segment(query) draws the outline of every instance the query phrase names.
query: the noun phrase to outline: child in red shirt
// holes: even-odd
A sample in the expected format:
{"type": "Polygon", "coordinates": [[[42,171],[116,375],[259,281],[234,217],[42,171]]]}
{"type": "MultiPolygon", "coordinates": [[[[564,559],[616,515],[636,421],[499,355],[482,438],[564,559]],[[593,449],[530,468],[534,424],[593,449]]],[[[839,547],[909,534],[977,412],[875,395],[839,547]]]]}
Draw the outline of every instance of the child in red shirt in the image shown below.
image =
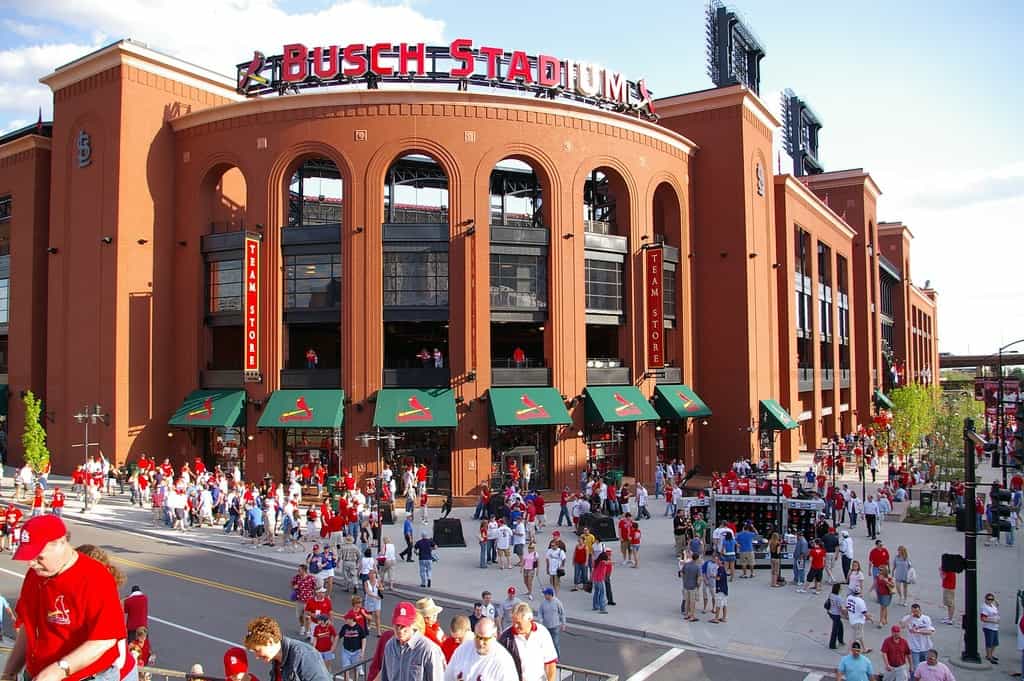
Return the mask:
{"type": "Polygon", "coordinates": [[[31,517],[35,517],[43,514],[44,510],[44,493],[42,488],[40,485],[36,485],[32,506],[31,517]]]}
{"type": "Polygon", "coordinates": [[[65,503],[65,496],[60,487],[55,485],[50,505],[51,511],[56,516],[61,517],[65,503]]]}
{"type": "Polygon", "coordinates": [[[337,632],[329,620],[329,615],[320,614],[318,618],[312,634],[315,649],[319,652],[323,660],[329,671],[333,671],[335,655],[334,651],[337,639],[337,632]]]}
{"type": "Polygon", "coordinates": [[[638,524],[634,523],[630,531],[630,557],[633,567],[637,568],[639,564],[639,554],[642,536],[642,534],[638,524]]]}

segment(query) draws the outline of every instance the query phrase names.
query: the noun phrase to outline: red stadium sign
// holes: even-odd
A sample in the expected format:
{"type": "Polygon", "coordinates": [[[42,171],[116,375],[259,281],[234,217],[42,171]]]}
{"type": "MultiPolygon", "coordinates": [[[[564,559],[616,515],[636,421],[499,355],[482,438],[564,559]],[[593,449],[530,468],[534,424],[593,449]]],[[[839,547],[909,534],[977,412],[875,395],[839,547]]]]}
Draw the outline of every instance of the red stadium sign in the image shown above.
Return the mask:
{"type": "Polygon", "coordinates": [[[648,368],[664,368],[664,328],[663,305],[663,250],[661,246],[646,248],[645,253],[645,293],[647,301],[646,318],[646,336],[648,368]]]}
{"type": "Polygon", "coordinates": [[[245,258],[243,270],[244,280],[243,296],[244,302],[244,370],[247,380],[258,380],[260,367],[259,362],[259,271],[260,239],[255,236],[247,235],[245,239],[245,258]]]}
{"type": "Polygon", "coordinates": [[[242,95],[286,94],[304,89],[362,83],[374,90],[382,82],[407,84],[421,82],[458,84],[459,89],[472,85],[532,92],[537,97],[566,98],[611,110],[637,113],[656,119],[652,95],[644,80],[628,81],[619,73],[593,63],[572,61],[545,54],[529,55],[523,51],[487,46],[474,47],[471,39],[459,38],[444,46],[428,46],[423,43],[386,43],[313,46],[296,43],[284,45],[280,55],[267,56],[256,50],[251,60],[237,65],[237,91],[242,95]]]}

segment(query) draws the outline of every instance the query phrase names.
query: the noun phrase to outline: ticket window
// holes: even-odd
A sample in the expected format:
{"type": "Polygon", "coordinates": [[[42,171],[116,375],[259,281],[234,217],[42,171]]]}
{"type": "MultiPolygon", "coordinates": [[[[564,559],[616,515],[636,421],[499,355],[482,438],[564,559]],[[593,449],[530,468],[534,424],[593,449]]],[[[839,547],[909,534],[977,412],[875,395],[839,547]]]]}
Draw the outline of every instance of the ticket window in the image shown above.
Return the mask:
{"type": "Polygon", "coordinates": [[[214,466],[218,466],[225,475],[231,476],[236,465],[241,473],[241,479],[245,480],[245,436],[244,429],[235,427],[218,427],[210,429],[211,445],[210,450],[212,454],[214,466]]]}
{"type": "Polygon", "coordinates": [[[497,428],[491,431],[492,460],[491,483],[492,489],[505,488],[514,477],[519,477],[520,486],[527,485],[529,489],[550,489],[551,427],[528,428],[518,427],[516,428],[497,428]],[[527,481],[524,476],[528,470],[530,476],[527,481]]]}
{"type": "Polygon", "coordinates": [[[656,456],[658,464],[670,464],[677,460],[683,461],[681,446],[681,430],[679,421],[671,421],[665,420],[658,423],[655,427],[656,456]]]}
{"type": "Polygon", "coordinates": [[[451,431],[447,429],[411,429],[394,433],[396,437],[393,450],[389,445],[384,455],[391,465],[392,469],[399,478],[408,465],[426,464],[427,469],[427,491],[432,494],[447,494],[451,489],[451,431]]]}
{"type": "Polygon", "coordinates": [[[284,460],[285,472],[291,468],[300,468],[304,465],[314,466],[319,463],[325,467],[329,475],[340,475],[341,463],[341,449],[343,433],[341,429],[290,429],[286,431],[284,460]]]}

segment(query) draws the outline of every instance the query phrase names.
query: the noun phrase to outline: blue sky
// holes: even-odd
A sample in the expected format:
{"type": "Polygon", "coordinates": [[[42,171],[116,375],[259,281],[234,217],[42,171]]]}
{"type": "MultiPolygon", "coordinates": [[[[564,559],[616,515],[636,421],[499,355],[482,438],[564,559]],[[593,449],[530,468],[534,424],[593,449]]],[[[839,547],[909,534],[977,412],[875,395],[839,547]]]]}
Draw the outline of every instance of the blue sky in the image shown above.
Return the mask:
{"type": "MultiPolygon", "coordinates": [[[[1018,69],[1019,29],[1024,23],[1024,2],[908,2],[788,3],[744,0],[730,4],[742,13],[766,47],[761,96],[775,109],[780,90],[792,87],[822,118],[821,157],[828,171],[863,166],[883,189],[878,218],[904,221],[915,235],[911,265],[914,283],[929,281],[939,290],[940,351],[984,353],[1024,336],[1024,279],[1019,261],[1024,248],[1024,158],[1018,120],[1024,104],[1018,69]]],[[[630,3],[520,0],[508,3],[427,0],[407,3],[356,1],[172,0],[35,0],[31,3],[0,0],[0,129],[7,130],[35,121],[39,106],[49,118],[52,96],[35,81],[53,68],[112,40],[128,37],[227,74],[255,48],[276,54],[284,42],[315,44],[394,40],[448,41],[459,36],[502,47],[602,63],[633,78],[645,77],[657,97],[711,87],[705,71],[704,3],[696,0],[630,3]]]]}

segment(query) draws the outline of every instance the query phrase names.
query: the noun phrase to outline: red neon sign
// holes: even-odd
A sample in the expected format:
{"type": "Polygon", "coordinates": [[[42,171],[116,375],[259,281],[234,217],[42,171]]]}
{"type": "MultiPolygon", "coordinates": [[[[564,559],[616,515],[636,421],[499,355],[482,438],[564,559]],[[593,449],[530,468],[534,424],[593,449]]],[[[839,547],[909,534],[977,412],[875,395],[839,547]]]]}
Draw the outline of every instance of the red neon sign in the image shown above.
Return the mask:
{"type": "Polygon", "coordinates": [[[245,236],[245,259],[243,271],[244,277],[244,371],[249,372],[259,372],[259,318],[258,314],[259,302],[259,271],[260,239],[252,236],[245,236]]]}
{"type": "Polygon", "coordinates": [[[648,368],[662,368],[664,364],[663,272],[663,250],[661,246],[645,249],[645,292],[647,300],[646,317],[646,336],[648,368]]]}

